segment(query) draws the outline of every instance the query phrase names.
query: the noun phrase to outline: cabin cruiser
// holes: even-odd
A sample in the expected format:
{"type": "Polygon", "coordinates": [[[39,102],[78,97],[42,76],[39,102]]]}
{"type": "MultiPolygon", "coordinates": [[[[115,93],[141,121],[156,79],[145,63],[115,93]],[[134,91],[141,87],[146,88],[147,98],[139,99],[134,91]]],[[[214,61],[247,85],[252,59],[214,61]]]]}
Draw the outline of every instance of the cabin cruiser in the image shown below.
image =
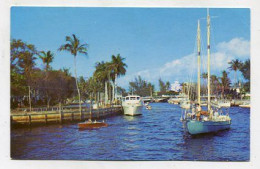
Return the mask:
{"type": "Polygon", "coordinates": [[[243,102],[243,103],[239,105],[239,107],[248,108],[250,108],[250,101],[246,101],[248,102],[243,102]]]}
{"type": "Polygon", "coordinates": [[[212,105],[216,105],[215,106],[220,108],[223,107],[230,107],[231,106],[231,102],[227,100],[214,100],[216,101],[212,101],[212,105]]]}
{"type": "Polygon", "coordinates": [[[124,110],[124,114],[127,115],[133,116],[137,115],[141,115],[142,113],[142,109],[143,107],[141,97],[137,95],[130,95],[128,96],[127,96],[123,99],[122,106],[124,110]]]}

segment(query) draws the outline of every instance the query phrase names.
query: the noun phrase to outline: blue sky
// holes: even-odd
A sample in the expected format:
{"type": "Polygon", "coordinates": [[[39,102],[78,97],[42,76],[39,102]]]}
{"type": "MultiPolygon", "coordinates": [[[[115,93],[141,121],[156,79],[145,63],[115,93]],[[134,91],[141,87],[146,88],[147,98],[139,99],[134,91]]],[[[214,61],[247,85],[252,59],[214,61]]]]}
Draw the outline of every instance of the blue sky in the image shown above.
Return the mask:
{"type": "MultiPolygon", "coordinates": [[[[79,75],[86,77],[91,76],[94,70],[94,66],[97,61],[109,61],[112,54],[119,54],[126,58],[126,62],[128,66],[126,75],[117,80],[120,85],[128,89],[128,82],[138,75],[142,75],[147,80],[153,82],[157,87],[160,76],[164,80],[168,80],[172,83],[176,80],[181,82],[186,81],[196,76],[196,57],[194,54],[196,47],[196,38],[197,20],[201,19],[202,47],[202,54],[206,55],[206,20],[201,18],[206,18],[206,9],[198,8],[84,8],[24,7],[12,7],[11,12],[11,38],[19,39],[35,45],[38,50],[50,50],[55,53],[55,58],[52,67],[56,69],[66,67],[73,71],[73,58],[69,53],[56,51],[65,41],[65,36],[75,34],[83,41],[89,44],[88,57],[79,55],[77,59],[77,70],[79,75]]],[[[211,16],[215,16],[212,20],[212,38],[211,42],[212,50],[212,74],[220,75],[220,72],[228,67],[227,61],[237,58],[244,60],[250,57],[250,9],[226,9],[210,9],[211,16]]],[[[205,70],[206,57],[203,55],[203,63],[202,70],[205,70]]],[[[38,65],[42,67],[42,63],[38,60],[38,65]]],[[[231,71],[230,78],[234,76],[231,71]]],[[[241,74],[238,78],[242,79],[241,74]]]]}

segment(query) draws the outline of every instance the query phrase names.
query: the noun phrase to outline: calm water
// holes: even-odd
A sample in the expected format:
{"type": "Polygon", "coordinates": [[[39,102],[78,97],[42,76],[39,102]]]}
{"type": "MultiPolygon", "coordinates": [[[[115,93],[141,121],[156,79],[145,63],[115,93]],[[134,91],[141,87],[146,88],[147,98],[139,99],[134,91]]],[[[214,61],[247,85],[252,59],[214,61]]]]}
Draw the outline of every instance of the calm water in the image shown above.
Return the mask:
{"type": "Polygon", "coordinates": [[[11,133],[11,157],[15,159],[48,159],[91,160],[201,160],[224,161],[248,161],[250,154],[250,132],[249,128],[250,124],[250,109],[235,107],[229,108],[228,110],[232,119],[231,129],[226,131],[219,132],[216,134],[210,134],[193,137],[186,133],[182,123],[180,121],[181,110],[178,105],[174,105],[166,103],[154,103],[151,110],[143,110],[143,115],[135,117],[125,116],[118,116],[109,118],[105,121],[109,124],[109,127],[91,130],[85,130],[81,131],[77,129],[77,124],[53,125],[28,129],[14,129],[11,133]]]}

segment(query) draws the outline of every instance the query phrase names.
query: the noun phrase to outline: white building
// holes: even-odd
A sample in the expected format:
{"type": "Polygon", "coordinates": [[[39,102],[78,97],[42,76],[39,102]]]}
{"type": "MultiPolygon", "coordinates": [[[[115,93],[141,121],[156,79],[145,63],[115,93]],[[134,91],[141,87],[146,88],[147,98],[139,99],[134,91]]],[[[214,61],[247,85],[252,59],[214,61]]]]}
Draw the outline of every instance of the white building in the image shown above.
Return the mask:
{"type": "Polygon", "coordinates": [[[180,83],[178,82],[180,81],[176,81],[172,84],[171,85],[170,89],[171,91],[180,92],[182,89],[182,87],[180,83]]]}

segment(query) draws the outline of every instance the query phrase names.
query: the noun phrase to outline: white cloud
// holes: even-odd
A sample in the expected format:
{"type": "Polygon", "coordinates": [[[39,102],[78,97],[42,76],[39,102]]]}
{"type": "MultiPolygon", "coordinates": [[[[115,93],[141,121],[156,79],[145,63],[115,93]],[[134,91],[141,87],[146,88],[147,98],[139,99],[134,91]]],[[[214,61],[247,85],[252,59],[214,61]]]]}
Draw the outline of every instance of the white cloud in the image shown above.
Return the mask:
{"type": "Polygon", "coordinates": [[[244,38],[235,38],[227,42],[222,42],[217,45],[217,50],[222,52],[225,53],[236,56],[241,58],[248,57],[250,54],[250,42],[247,40],[242,39],[244,38]]]}
{"type": "MultiPolygon", "coordinates": [[[[182,81],[186,81],[192,78],[196,78],[197,74],[197,58],[196,54],[190,54],[177,59],[171,61],[166,63],[160,67],[144,70],[128,75],[124,77],[120,78],[118,84],[122,86],[127,87],[129,81],[133,80],[136,76],[141,75],[144,79],[157,84],[157,82],[160,77],[165,80],[171,80],[172,83],[175,80],[182,81]]],[[[242,60],[246,59],[250,57],[250,42],[241,38],[234,38],[228,42],[222,42],[216,45],[217,52],[211,53],[211,74],[218,74],[224,70],[226,70],[229,66],[228,62],[234,59],[238,59],[242,60]]],[[[207,56],[202,56],[202,72],[206,71],[207,56]]]]}
{"type": "Polygon", "coordinates": [[[186,56],[185,56],[179,59],[174,60],[170,62],[165,63],[159,70],[160,70],[160,74],[162,77],[177,76],[183,74],[187,74],[192,71],[195,67],[197,63],[195,54],[191,54],[186,56]]]}

